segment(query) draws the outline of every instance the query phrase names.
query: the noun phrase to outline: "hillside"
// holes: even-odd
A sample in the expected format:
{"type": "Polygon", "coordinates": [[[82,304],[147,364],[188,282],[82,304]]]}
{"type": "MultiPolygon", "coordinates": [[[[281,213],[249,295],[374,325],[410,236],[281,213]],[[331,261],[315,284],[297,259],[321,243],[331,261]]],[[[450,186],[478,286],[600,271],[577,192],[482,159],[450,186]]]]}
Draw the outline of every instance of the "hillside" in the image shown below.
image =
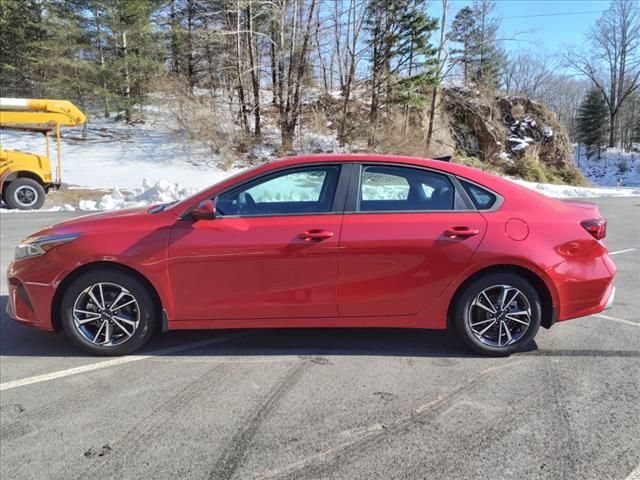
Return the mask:
{"type": "MultiPolygon", "coordinates": [[[[84,138],[80,127],[63,130],[63,180],[71,188],[51,195],[47,205],[70,209],[106,209],[178,199],[216,182],[244,168],[282,156],[276,110],[266,100],[263,106],[262,136],[249,142],[226,109],[220,107],[219,99],[203,93],[190,97],[165,93],[152,94],[142,114],[132,124],[116,119],[92,118],[84,138]]],[[[576,188],[588,184],[572,160],[572,148],[565,130],[544,106],[521,97],[505,97],[457,87],[443,89],[434,131],[433,156],[452,155],[455,161],[535,183],[526,184],[554,196],[590,196],[628,194],[635,192],[624,190],[598,191],[576,188]],[[546,183],[556,183],[559,187],[549,187],[546,183]]],[[[381,153],[425,156],[424,134],[426,122],[425,110],[413,109],[405,117],[400,107],[391,105],[384,112],[384,122],[377,132],[376,147],[367,147],[369,131],[366,95],[361,94],[349,103],[349,122],[344,145],[337,140],[338,116],[343,101],[338,92],[328,96],[311,89],[306,91],[300,129],[294,141],[294,153],[351,152],[375,151],[381,153]]],[[[2,131],[2,144],[6,147],[44,154],[45,146],[42,136],[2,131]]],[[[600,185],[615,185],[611,175],[595,182],[600,185]]],[[[632,174],[637,168],[634,158],[629,157],[628,169],[632,174]]],[[[601,169],[588,169],[602,176],[601,169]]]]}

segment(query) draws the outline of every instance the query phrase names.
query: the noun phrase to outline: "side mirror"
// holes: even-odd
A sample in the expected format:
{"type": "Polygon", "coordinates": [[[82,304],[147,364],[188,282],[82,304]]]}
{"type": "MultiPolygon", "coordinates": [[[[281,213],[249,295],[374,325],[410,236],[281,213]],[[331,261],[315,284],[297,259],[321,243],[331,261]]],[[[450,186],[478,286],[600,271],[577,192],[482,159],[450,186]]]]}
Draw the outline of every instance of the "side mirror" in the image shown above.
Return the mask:
{"type": "Polygon", "coordinates": [[[195,220],[211,220],[215,218],[215,203],[211,200],[204,200],[197,205],[191,212],[192,218],[195,220]]]}

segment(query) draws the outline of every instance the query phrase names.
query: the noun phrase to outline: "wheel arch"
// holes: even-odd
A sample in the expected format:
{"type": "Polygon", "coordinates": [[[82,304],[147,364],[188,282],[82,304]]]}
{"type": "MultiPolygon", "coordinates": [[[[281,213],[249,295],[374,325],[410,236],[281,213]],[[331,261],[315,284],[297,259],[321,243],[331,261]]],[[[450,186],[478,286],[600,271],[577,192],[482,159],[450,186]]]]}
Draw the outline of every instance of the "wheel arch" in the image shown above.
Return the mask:
{"type": "Polygon", "coordinates": [[[470,283],[483,276],[495,273],[513,273],[523,277],[532,284],[539,296],[542,304],[542,316],[541,325],[548,329],[557,321],[558,312],[554,305],[552,293],[550,288],[546,281],[537,273],[532,270],[520,265],[510,264],[500,264],[485,267],[475,272],[464,280],[458,287],[452,297],[448,307],[447,314],[448,323],[451,323],[452,308],[461,293],[470,283]]]}
{"type": "MultiPolygon", "coordinates": [[[[54,331],[58,332],[62,331],[62,324],[60,312],[63,295],[67,287],[77,278],[81,275],[96,269],[110,269],[127,273],[138,279],[147,289],[154,300],[159,312],[161,312],[162,324],[158,327],[162,327],[162,331],[166,330],[166,316],[161,299],[155,286],[141,273],[135,269],[120,263],[109,261],[95,261],[78,267],[67,274],[60,283],[56,289],[51,305],[51,320],[54,331]]],[[[160,319],[156,320],[160,323],[160,319]]]]}
{"type": "Polygon", "coordinates": [[[44,187],[48,184],[43,181],[42,177],[36,173],[28,170],[18,170],[16,171],[12,171],[2,179],[3,185],[7,184],[11,182],[20,178],[29,178],[39,183],[44,187]]]}

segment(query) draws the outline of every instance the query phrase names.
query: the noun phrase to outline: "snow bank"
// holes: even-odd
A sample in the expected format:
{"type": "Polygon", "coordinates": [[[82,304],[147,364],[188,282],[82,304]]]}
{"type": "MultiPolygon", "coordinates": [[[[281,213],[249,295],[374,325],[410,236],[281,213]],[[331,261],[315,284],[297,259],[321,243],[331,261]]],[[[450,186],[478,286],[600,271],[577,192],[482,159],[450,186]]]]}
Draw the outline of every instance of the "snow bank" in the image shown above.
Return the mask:
{"type": "Polygon", "coordinates": [[[131,193],[125,195],[116,187],[112,192],[103,196],[99,201],[85,200],[80,200],[78,209],[87,211],[106,210],[111,210],[144,206],[171,202],[181,200],[195,193],[198,189],[190,188],[184,188],[180,184],[163,181],[152,183],[145,179],[141,188],[133,189],[131,193]]]}
{"type": "Polygon", "coordinates": [[[615,186],[619,183],[623,186],[640,186],[640,144],[635,144],[635,151],[626,152],[617,148],[607,148],[601,154],[601,158],[588,159],[585,146],[574,145],[574,161],[589,181],[596,185],[603,186],[615,186]]]}
{"type": "Polygon", "coordinates": [[[640,196],[640,187],[635,187],[620,188],[612,187],[579,187],[568,185],[561,185],[530,182],[522,180],[509,178],[509,180],[536,191],[550,197],[559,198],[620,197],[640,196]]]}

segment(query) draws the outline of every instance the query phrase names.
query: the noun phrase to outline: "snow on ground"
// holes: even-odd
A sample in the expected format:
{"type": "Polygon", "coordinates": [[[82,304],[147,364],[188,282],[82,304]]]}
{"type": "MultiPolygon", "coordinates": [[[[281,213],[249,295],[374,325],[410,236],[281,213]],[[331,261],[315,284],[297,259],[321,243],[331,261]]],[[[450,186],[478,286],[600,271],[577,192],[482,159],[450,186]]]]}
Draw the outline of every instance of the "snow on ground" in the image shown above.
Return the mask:
{"type": "Polygon", "coordinates": [[[640,186],[640,144],[636,144],[636,151],[628,152],[623,151],[617,148],[611,148],[603,151],[600,159],[594,158],[588,160],[585,147],[574,145],[574,160],[587,179],[595,185],[602,186],[617,186],[619,181],[622,186],[640,186]]]}
{"type": "Polygon", "coordinates": [[[619,197],[640,196],[640,187],[579,187],[568,185],[546,184],[542,183],[528,182],[523,180],[508,178],[512,181],[526,187],[537,191],[547,196],[557,198],[586,198],[609,197],[619,197]]]}
{"type": "MultiPolygon", "coordinates": [[[[194,142],[182,142],[178,136],[158,122],[150,122],[140,125],[126,125],[121,122],[105,120],[95,120],[89,126],[87,140],[81,140],[82,128],[64,128],[62,142],[62,179],[64,183],[87,188],[120,188],[131,189],[140,187],[145,179],[153,183],[167,179],[187,187],[195,188],[214,183],[240,170],[236,167],[224,172],[217,165],[219,160],[205,145],[194,142]]],[[[46,144],[43,135],[4,130],[0,131],[0,142],[5,149],[13,149],[46,155],[46,144]]],[[[51,141],[51,158],[55,161],[55,142],[51,141]]]]}

